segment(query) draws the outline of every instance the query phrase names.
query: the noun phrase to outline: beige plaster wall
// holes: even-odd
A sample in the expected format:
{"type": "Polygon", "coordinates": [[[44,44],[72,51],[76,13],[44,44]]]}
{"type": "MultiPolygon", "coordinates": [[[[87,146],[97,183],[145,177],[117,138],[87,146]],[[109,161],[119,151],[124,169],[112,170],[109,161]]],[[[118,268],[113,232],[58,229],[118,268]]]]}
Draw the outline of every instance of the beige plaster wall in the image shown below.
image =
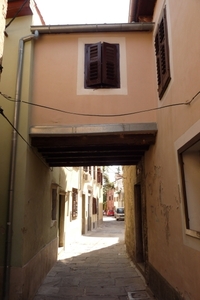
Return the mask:
{"type": "Polygon", "coordinates": [[[41,35],[35,44],[34,53],[34,63],[33,84],[32,103],[47,106],[65,111],[69,113],[63,113],[39,107],[31,107],[31,126],[40,125],[51,125],[86,124],[140,122],[153,122],[157,119],[155,112],[135,114],[131,114],[126,116],[116,117],[116,114],[130,113],[154,107],[156,103],[156,78],[153,58],[154,52],[152,45],[152,32],[134,32],[130,33],[113,33],[67,34],[61,34],[41,35]],[[120,89],[88,90],[84,89],[83,75],[84,57],[84,43],[90,43],[91,41],[95,42],[102,41],[108,41],[120,44],[120,71],[122,84],[120,89]],[[98,117],[94,114],[106,115],[104,114],[110,114],[114,117],[98,117]],[[71,113],[83,113],[86,116],[81,116],[70,114],[71,113]],[[89,114],[95,116],[87,116],[89,114]]]}

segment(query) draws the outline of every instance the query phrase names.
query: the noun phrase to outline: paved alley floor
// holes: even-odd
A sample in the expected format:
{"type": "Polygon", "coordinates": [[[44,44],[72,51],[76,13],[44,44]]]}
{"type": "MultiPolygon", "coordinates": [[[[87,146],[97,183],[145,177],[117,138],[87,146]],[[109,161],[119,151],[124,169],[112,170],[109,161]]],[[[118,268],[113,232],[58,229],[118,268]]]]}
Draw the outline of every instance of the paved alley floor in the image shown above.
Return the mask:
{"type": "Polygon", "coordinates": [[[104,217],[104,222],[100,227],[86,235],[80,237],[80,239],[71,245],[66,251],[61,253],[57,262],[47,275],[43,283],[33,300],[123,300],[127,299],[132,300],[145,300],[154,299],[149,292],[142,277],[128,257],[126,253],[124,242],[124,221],[116,221],[114,217],[104,217]]]}

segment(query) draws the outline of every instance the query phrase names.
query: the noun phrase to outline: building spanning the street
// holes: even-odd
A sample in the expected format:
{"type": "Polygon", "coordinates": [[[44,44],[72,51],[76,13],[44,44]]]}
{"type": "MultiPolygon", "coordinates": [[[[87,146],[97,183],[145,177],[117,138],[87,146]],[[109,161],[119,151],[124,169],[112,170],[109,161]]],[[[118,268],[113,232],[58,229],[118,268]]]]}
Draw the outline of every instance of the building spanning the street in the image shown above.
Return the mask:
{"type": "Polygon", "coordinates": [[[122,24],[46,25],[40,13],[35,1],[9,1],[8,5],[7,22],[12,21],[5,31],[5,42],[0,89],[0,128],[1,132],[0,153],[1,196],[0,209],[0,280],[5,299],[32,299],[37,289],[57,258],[58,247],[64,247],[80,234],[96,228],[102,220],[102,166],[123,165],[123,177],[126,232],[125,237],[128,254],[140,269],[153,292],[159,300],[198,300],[200,292],[198,281],[200,274],[200,217],[199,187],[200,119],[199,115],[200,105],[200,57],[199,20],[200,2],[196,0],[130,0],[129,21],[122,24]]]}

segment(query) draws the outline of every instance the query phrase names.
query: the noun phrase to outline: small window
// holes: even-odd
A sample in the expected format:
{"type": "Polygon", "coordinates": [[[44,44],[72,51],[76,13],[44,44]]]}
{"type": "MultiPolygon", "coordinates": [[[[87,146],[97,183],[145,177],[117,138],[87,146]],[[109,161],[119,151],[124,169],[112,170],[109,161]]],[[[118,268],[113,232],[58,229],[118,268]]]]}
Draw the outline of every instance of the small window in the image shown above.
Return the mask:
{"type": "Polygon", "coordinates": [[[85,79],[84,86],[86,88],[120,88],[119,64],[119,44],[101,43],[100,42],[95,44],[85,44],[85,72],[84,81],[85,79]]]}
{"type": "Polygon", "coordinates": [[[168,38],[167,25],[166,12],[166,8],[165,8],[160,19],[160,21],[157,28],[155,39],[155,47],[156,57],[157,71],[158,91],[159,97],[161,100],[168,86],[171,79],[170,71],[169,52],[168,38]]]}
{"type": "MultiPolygon", "coordinates": [[[[184,199],[185,213],[185,219],[186,229],[195,232],[199,233],[200,231],[200,190],[200,180],[199,182],[200,174],[200,133],[197,135],[186,144],[178,150],[181,167],[182,183],[184,199]]],[[[200,234],[195,234],[197,238],[200,234]]]]}

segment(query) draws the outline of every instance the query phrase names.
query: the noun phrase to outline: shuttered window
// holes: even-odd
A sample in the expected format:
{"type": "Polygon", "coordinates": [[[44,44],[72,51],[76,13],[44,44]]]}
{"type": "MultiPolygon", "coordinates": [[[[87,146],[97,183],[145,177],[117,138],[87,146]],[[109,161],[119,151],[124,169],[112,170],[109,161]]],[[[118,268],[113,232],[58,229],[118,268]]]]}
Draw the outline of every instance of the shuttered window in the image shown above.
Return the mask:
{"type": "Polygon", "coordinates": [[[100,42],[95,44],[85,44],[85,82],[84,84],[85,88],[120,88],[119,64],[119,44],[101,43],[100,42]]]}
{"type": "Polygon", "coordinates": [[[160,21],[158,25],[156,34],[155,39],[155,47],[156,57],[157,71],[158,91],[159,97],[161,100],[168,86],[171,79],[170,70],[169,53],[168,36],[167,29],[166,8],[165,8],[160,19],[160,21]]]}
{"type": "Polygon", "coordinates": [[[96,198],[93,198],[92,208],[92,212],[93,214],[97,214],[97,203],[96,198]]]}

